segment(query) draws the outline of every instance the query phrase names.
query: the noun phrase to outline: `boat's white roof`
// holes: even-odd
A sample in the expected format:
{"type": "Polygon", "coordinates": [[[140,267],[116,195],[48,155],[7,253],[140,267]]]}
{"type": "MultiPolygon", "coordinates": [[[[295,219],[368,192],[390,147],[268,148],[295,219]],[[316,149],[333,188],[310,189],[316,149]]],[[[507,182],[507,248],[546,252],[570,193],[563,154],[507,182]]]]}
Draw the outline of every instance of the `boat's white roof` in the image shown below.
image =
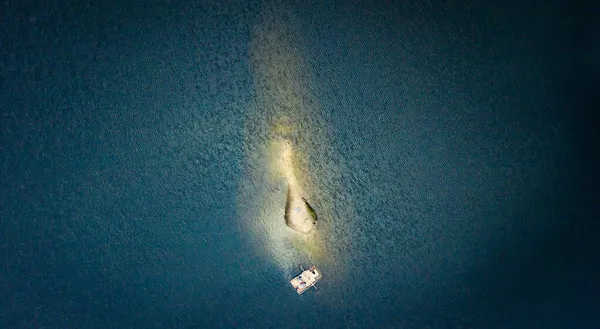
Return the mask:
{"type": "Polygon", "coordinates": [[[292,279],[290,282],[299,294],[302,294],[306,290],[313,286],[315,283],[321,279],[322,275],[319,269],[317,269],[315,265],[309,269],[304,271],[300,274],[292,279]]]}

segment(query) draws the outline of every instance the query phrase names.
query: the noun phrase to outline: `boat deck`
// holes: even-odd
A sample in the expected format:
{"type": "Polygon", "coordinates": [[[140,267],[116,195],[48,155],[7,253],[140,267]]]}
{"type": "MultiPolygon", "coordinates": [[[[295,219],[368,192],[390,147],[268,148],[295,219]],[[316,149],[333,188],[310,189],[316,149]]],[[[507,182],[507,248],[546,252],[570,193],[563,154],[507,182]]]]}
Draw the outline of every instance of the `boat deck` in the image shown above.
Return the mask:
{"type": "Polygon", "coordinates": [[[319,269],[316,268],[316,266],[312,266],[312,267],[304,271],[299,275],[293,278],[290,282],[296,291],[301,294],[312,287],[317,282],[323,277],[319,269]]]}

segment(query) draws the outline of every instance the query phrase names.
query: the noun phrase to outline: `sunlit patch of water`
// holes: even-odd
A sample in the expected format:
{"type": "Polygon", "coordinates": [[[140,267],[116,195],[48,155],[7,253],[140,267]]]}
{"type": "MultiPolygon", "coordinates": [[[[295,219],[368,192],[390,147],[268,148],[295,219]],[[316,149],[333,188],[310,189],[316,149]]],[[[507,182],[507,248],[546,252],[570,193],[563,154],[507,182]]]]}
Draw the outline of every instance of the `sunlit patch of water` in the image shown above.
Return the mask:
{"type": "MultiPolygon", "coordinates": [[[[313,83],[308,65],[298,49],[291,40],[295,40],[288,30],[280,15],[275,12],[269,12],[264,15],[265,19],[254,31],[250,54],[256,101],[254,107],[248,110],[245,125],[245,149],[244,176],[239,191],[238,207],[243,225],[256,242],[257,252],[265,255],[268,261],[274,262],[281,271],[283,285],[295,274],[298,262],[307,265],[317,264],[324,273],[323,283],[329,287],[322,291],[321,300],[332,302],[344,287],[350,273],[352,259],[356,257],[358,217],[352,206],[352,198],[341,182],[341,173],[345,170],[329,143],[332,132],[327,130],[327,125],[318,102],[306,87],[313,83]],[[284,211],[287,189],[290,183],[295,185],[316,211],[318,219],[315,229],[308,234],[299,233],[287,227],[284,220],[284,211]]],[[[266,10],[277,11],[275,7],[266,10]]]]}

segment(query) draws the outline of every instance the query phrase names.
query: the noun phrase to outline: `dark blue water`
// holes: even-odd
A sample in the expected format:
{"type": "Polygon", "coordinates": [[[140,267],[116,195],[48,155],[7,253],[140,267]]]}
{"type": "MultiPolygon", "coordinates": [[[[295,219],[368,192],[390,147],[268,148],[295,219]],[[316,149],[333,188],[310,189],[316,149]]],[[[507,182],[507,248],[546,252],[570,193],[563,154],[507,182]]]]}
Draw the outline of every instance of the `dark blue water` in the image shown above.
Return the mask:
{"type": "Polygon", "coordinates": [[[144,1],[24,3],[9,1],[1,5],[0,116],[0,260],[0,328],[150,328],[154,327],[261,328],[317,326],[327,328],[596,328],[600,322],[595,252],[599,213],[595,122],[589,110],[596,101],[592,86],[598,75],[598,42],[592,14],[565,2],[491,4],[439,2],[389,4],[218,2],[213,3],[144,1]],[[294,172],[320,219],[315,231],[301,236],[284,226],[283,215],[287,185],[280,160],[287,140],[291,146],[294,172]],[[318,265],[324,275],[318,290],[298,296],[287,281],[298,273],[297,263],[318,265]]]}

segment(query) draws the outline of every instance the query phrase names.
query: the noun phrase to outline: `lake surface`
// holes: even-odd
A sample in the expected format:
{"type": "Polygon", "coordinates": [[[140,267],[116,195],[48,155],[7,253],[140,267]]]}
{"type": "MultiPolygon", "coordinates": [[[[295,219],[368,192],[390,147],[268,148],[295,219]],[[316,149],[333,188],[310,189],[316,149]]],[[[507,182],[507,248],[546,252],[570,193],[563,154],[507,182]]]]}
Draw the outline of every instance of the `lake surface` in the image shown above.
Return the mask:
{"type": "Polygon", "coordinates": [[[0,281],[1,326],[8,328],[145,328],[162,327],[235,328],[483,328],[534,327],[591,328],[598,324],[598,271],[593,261],[597,224],[587,220],[598,213],[597,174],[592,172],[592,127],[582,109],[589,101],[586,86],[598,69],[582,51],[586,41],[586,21],[559,1],[542,5],[415,2],[393,4],[236,2],[232,3],[117,1],[102,3],[6,4],[2,24],[0,168],[3,182],[0,190],[1,256],[4,266],[0,281]],[[316,228],[306,236],[289,229],[283,220],[287,183],[283,154],[287,142],[291,150],[290,166],[319,218],[316,228]],[[318,288],[298,296],[288,281],[299,272],[298,264],[318,266],[324,274],[318,288]]]}

